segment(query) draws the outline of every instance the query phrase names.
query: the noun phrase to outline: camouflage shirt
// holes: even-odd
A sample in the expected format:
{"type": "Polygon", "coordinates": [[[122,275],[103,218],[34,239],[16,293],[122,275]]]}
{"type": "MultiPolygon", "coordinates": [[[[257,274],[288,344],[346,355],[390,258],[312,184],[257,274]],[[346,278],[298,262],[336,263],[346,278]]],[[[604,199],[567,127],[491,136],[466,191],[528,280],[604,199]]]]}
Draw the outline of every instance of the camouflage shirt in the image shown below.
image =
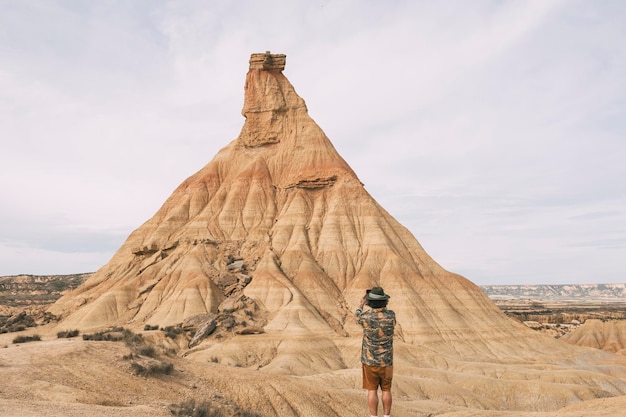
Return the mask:
{"type": "Polygon", "coordinates": [[[359,308],[354,312],[358,322],[363,328],[363,335],[361,361],[363,364],[371,366],[389,366],[393,364],[393,337],[396,320],[394,312],[385,308],[373,309],[364,312],[359,308]]]}

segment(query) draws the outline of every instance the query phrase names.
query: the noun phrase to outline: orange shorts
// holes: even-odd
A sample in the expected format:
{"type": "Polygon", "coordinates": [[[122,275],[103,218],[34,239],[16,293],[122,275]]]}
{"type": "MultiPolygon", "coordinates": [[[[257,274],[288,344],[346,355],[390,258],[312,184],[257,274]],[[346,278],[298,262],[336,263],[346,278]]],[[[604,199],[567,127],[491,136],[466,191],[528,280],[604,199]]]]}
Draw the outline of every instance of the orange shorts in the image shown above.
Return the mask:
{"type": "Polygon", "coordinates": [[[381,391],[390,391],[393,377],[393,366],[388,366],[384,367],[378,366],[371,366],[362,364],[363,384],[363,388],[369,390],[377,390],[380,385],[381,391]]]}

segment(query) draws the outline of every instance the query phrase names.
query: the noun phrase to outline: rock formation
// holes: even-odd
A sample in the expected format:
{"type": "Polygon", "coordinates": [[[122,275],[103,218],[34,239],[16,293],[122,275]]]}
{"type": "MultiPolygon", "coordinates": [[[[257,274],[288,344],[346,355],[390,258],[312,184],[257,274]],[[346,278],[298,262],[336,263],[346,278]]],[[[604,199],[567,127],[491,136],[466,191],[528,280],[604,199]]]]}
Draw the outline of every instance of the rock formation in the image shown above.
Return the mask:
{"type": "MultiPolygon", "coordinates": [[[[189,359],[255,369],[285,375],[316,376],[319,390],[356,388],[361,329],[354,322],[353,311],[367,288],[380,285],[391,295],[390,307],[397,313],[396,360],[399,370],[393,382],[407,398],[429,400],[469,408],[552,410],[576,401],[625,393],[626,360],[614,366],[610,375],[602,369],[607,359],[540,335],[504,315],[474,283],[441,267],[426,253],[414,236],[391,216],[372,197],[317,124],[308,115],[306,105],[283,74],[286,56],[268,53],[252,55],[244,89],[243,127],[238,137],[218,152],[214,159],[180,185],[151,219],[134,231],[106,265],[81,286],[61,298],[49,310],[64,318],[59,327],[85,329],[116,325],[133,327],[177,325],[199,314],[214,321],[206,337],[186,353],[189,359]],[[578,355],[585,355],[583,377],[574,368],[578,355]]],[[[301,391],[290,393],[302,403],[301,391]]],[[[271,393],[254,391],[264,399],[271,393]]]]}
{"type": "Polygon", "coordinates": [[[246,119],[239,137],[220,151],[210,163],[181,184],[152,218],[133,232],[107,265],[77,290],[60,300],[51,311],[66,315],[65,325],[85,328],[116,324],[141,323],[166,326],[176,324],[193,315],[246,309],[263,318],[266,331],[344,335],[355,332],[351,311],[366,289],[378,284],[390,291],[405,341],[456,344],[468,338],[481,338],[485,329],[517,327],[500,313],[479,288],[467,280],[443,269],[426,253],[412,234],[377,204],[316,123],[308,115],[306,105],[283,74],[285,54],[253,54],[246,80],[243,114],[246,119]]]}
{"type": "Polygon", "coordinates": [[[626,320],[606,320],[590,319],[574,331],[563,336],[561,340],[580,346],[585,346],[621,354],[626,356],[626,320]]]}

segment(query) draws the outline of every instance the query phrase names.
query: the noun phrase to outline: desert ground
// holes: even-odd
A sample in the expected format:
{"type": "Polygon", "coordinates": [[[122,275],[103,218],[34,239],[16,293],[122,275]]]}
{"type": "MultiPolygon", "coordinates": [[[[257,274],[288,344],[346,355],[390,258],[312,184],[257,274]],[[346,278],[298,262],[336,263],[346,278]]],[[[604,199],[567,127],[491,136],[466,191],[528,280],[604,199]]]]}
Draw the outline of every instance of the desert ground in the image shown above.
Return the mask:
{"type": "MultiPolygon", "coordinates": [[[[81,337],[58,338],[55,322],[0,335],[0,416],[22,416],[73,417],[95,415],[107,417],[140,416],[278,416],[367,415],[364,392],[360,388],[360,371],[355,357],[349,369],[301,376],[285,375],[267,372],[257,366],[247,367],[223,364],[202,350],[185,349],[186,338],[179,334],[175,342],[165,337],[161,330],[140,331],[144,345],[156,347],[156,353],[149,358],[136,354],[137,348],[124,341],[103,341],[85,340],[81,337]],[[134,365],[138,362],[148,368],[152,362],[174,365],[170,373],[140,374],[134,365]],[[23,343],[14,343],[15,337],[36,335],[42,340],[23,343]],[[198,406],[194,412],[190,404],[198,406]]],[[[622,415],[626,402],[626,396],[621,395],[610,398],[589,398],[581,391],[581,401],[549,411],[493,409],[487,394],[482,405],[475,395],[468,395],[469,390],[479,394],[481,389],[495,389],[489,384],[482,386],[486,377],[499,378],[492,373],[510,373],[508,377],[502,375],[503,386],[510,388],[511,380],[530,377],[515,365],[503,360],[499,363],[447,363],[446,355],[439,356],[432,352],[421,352],[423,367],[409,372],[402,370],[394,382],[394,416],[487,417],[495,416],[516,417],[585,417],[589,416],[610,417],[622,415]]],[[[541,402],[541,386],[552,389],[545,379],[557,380],[568,369],[557,364],[536,363],[536,372],[546,371],[540,379],[529,385],[520,380],[518,395],[527,396],[528,402],[541,402]]],[[[561,309],[553,316],[546,315],[544,303],[530,303],[510,302],[509,307],[524,310],[534,318],[543,314],[545,323],[589,311],[589,306],[560,305],[561,309]]],[[[602,313],[594,306],[591,320],[610,321],[611,314],[620,314],[619,309],[604,308],[602,313]]],[[[621,356],[607,353],[601,366],[610,367],[612,361],[623,364],[621,356]]],[[[264,335],[250,335],[261,343],[264,335]]],[[[582,348],[591,356],[597,349],[582,348]]],[[[359,341],[351,339],[343,343],[354,344],[359,341]]],[[[352,346],[356,357],[358,346],[352,346]]],[[[618,376],[626,382],[626,375],[618,376]]]]}

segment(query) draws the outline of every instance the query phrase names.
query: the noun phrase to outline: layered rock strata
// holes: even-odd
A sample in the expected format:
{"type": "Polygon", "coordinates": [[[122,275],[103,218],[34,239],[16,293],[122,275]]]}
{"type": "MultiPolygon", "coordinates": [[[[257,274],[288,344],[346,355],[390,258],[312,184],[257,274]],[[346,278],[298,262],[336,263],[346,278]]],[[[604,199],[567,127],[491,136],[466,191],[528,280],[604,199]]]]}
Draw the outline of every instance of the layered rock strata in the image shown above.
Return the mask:
{"type": "Polygon", "coordinates": [[[243,112],[245,120],[240,136],[219,152],[210,163],[182,183],[150,220],[133,232],[114,257],[83,286],[58,302],[51,310],[67,315],[66,324],[83,327],[130,323],[173,325],[192,315],[218,312],[236,305],[263,318],[266,331],[344,335],[355,332],[350,312],[366,288],[382,284],[393,296],[393,302],[405,341],[456,343],[469,338],[483,338],[482,329],[502,329],[506,331],[517,326],[503,316],[478,287],[462,277],[445,271],[426,253],[411,233],[377,204],[316,123],[308,115],[306,105],[283,74],[285,54],[252,54],[245,85],[243,112]],[[245,266],[245,273],[229,270],[235,259],[245,266]]]}
{"type": "Polygon", "coordinates": [[[359,330],[351,313],[368,287],[380,285],[392,295],[390,307],[396,311],[398,322],[397,343],[469,358],[533,357],[547,349],[538,335],[505,316],[474,283],[443,268],[426,253],[415,237],[371,197],[360,180],[308,113],[306,105],[283,74],[285,55],[252,54],[244,88],[243,127],[239,136],[216,154],[211,162],[180,184],[154,216],[131,234],[110,261],[81,286],[58,301],[50,310],[64,317],[63,327],[89,328],[113,325],[144,326],[170,326],[200,314],[217,314],[235,336],[244,328],[263,329],[264,333],[255,336],[251,346],[244,335],[218,339],[209,337],[199,345],[238,364],[251,360],[233,353],[232,343],[256,353],[252,355],[265,366],[272,363],[277,372],[310,372],[309,368],[338,369],[352,366],[357,357],[359,330]],[[320,356],[299,368],[289,361],[298,361],[297,352],[311,347],[297,341],[313,337],[320,356]]]}
{"type": "Polygon", "coordinates": [[[87,282],[58,301],[50,310],[64,318],[60,327],[82,329],[115,325],[136,327],[176,325],[199,315],[210,316],[210,332],[185,354],[191,359],[252,368],[280,374],[319,375],[329,387],[347,389],[357,386],[361,329],[354,323],[353,310],[368,287],[381,286],[392,296],[390,304],[398,319],[396,337],[397,389],[414,398],[421,397],[477,408],[502,409],[554,409],[579,399],[615,395],[626,392],[626,363],[614,364],[610,375],[602,370],[609,358],[590,356],[580,363],[581,349],[545,337],[506,317],[477,286],[465,278],[444,269],[427,254],[414,236],[372,198],[362,183],[307,112],[306,105],[283,74],[285,55],[252,54],[245,84],[243,112],[245,119],[240,135],[217,153],[213,159],[176,189],[154,216],[132,233],[107,264],[95,273],[87,282]]]}

